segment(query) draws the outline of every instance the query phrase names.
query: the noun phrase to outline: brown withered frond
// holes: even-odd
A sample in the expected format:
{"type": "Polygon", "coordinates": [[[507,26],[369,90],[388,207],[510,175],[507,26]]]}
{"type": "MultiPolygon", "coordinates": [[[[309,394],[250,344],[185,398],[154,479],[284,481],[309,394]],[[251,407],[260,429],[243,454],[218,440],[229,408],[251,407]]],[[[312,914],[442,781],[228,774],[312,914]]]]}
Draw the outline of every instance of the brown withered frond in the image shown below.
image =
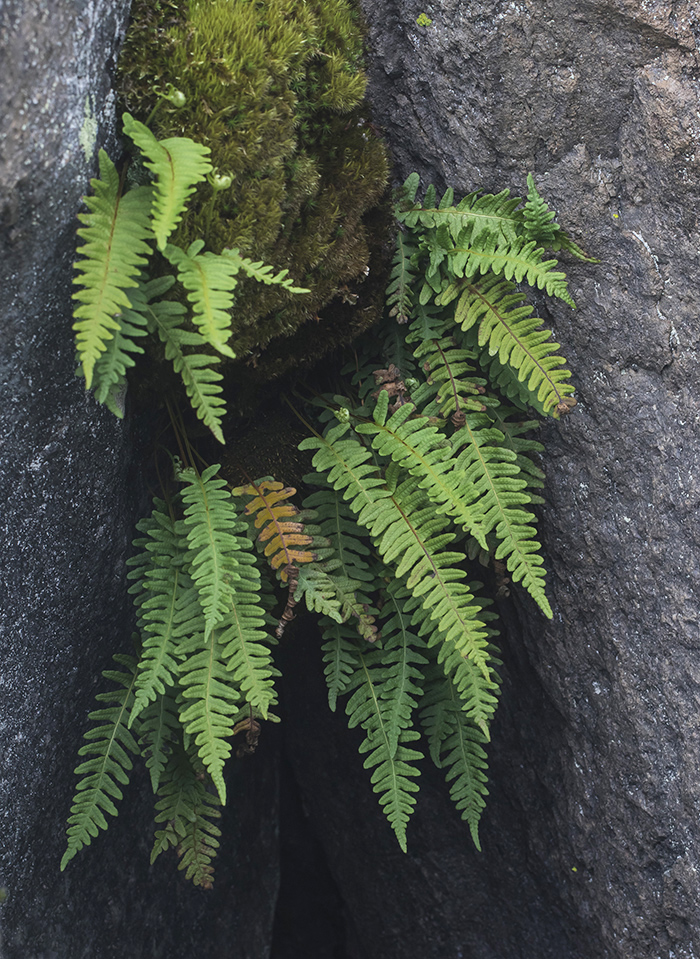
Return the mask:
{"type": "Polygon", "coordinates": [[[312,546],[313,538],[306,532],[303,522],[298,521],[299,509],[288,499],[297,492],[293,487],[285,487],[282,483],[268,479],[262,479],[234,489],[234,495],[252,497],[244,509],[247,516],[254,516],[255,527],[261,530],[257,538],[259,543],[264,544],[264,555],[272,568],[279,571],[279,576],[283,582],[287,582],[289,576],[288,567],[293,567],[316,560],[316,554],[311,550],[302,548],[312,546]]]}

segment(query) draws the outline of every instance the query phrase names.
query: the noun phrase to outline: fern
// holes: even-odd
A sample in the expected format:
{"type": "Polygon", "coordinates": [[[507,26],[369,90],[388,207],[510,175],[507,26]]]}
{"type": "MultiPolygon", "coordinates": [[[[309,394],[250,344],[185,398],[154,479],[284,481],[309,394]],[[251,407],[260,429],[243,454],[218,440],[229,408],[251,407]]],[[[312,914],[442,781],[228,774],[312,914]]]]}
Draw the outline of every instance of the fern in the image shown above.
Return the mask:
{"type": "MultiPolygon", "coordinates": [[[[237,757],[251,751],[277,700],[270,626],[280,638],[300,603],[318,616],[330,709],[345,695],[349,726],[365,730],[360,750],[374,790],[403,851],[425,752],[445,773],[451,796],[479,849],[479,824],[488,793],[485,749],[500,689],[493,613],[470,574],[472,559],[493,563],[499,596],[518,585],[551,617],[533,509],[543,482],[529,409],[557,418],[574,405],[572,384],[559,350],[526,300],[526,283],[573,306],[565,277],[543,247],[585,257],[557,223],[529,177],[526,203],[508,193],[455,197],[430,187],[418,202],[418,176],[407,179],[396,217],[402,225],[387,294],[387,321],[378,334],[359,344],[336,395],[313,398],[318,427],[298,448],[314,453],[302,510],[292,501],[297,490],[267,477],[230,489],[217,464],[197,472],[188,440],[180,444],[191,465],[174,470],[182,490],[155,499],[153,513],[140,523],[129,575],[141,636],[139,661],[121,658],[129,673],[107,673],[121,688],[98,698],[111,705],[90,715],[100,725],[89,731],[68,830],[69,843],[62,867],[105,826],[131,770],[130,753],[142,754],[156,795],[157,833],[152,858],[175,847],[188,879],[210,889],[219,834],[215,821],[226,798],[226,772],[237,736],[237,757]],[[273,615],[275,581],[287,588],[285,609],[273,615]]],[[[137,259],[116,255],[113,298],[98,270],[85,288],[86,302],[101,302],[100,320],[82,328],[82,363],[99,399],[118,412],[126,375],[150,333],[160,339],[200,420],[223,442],[224,395],[216,363],[231,356],[231,314],[238,274],[303,294],[286,275],[230,249],[215,257],[197,240],[185,252],[167,240],[208,163],[205,150],[177,137],[159,144],[143,126],[125,117],[125,129],[145,154],[154,177],[152,218],[158,246],[176,269],[193,313],[169,296],[176,279],[140,275],[137,259]]],[[[126,208],[115,169],[106,165],[90,228],[100,235],[94,263],[105,258],[105,224],[118,223],[122,242],[126,208]]],[[[147,188],[133,199],[148,250],[147,188]]]]}
{"type": "Polygon", "coordinates": [[[111,704],[90,713],[89,718],[97,724],[84,735],[88,742],[79,749],[79,756],[91,756],[74,770],[80,777],[68,820],[68,846],[61,861],[61,870],[64,870],[69,861],[98,834],[99,830],[109,828],[104,813],[116,816],[117,810],[114,800],[119,801],[124,797],[118,784],[126,785],[133,765],[129,753],[135,754],[139,752],[137,743],[126,725],[133,702],[135,681],[135,664],[133,658],[117,654],[114,658],[117,663],[129,671],[125,672],[105,670],[102,676],[118,685],[118,690],[97,694],[98,701],[111,704]]]}
{"type": "Polygon", "coordinates": [[[235,354],[227,344],[231,334],[231,311],[233,304],[232,292],[237,284],[235,269],[227,258],[208,253],[200,254],[204,244],[201,239],[191,244],[186,252],[171,244],[167,244],[164,253],[178,271],[178,279],[188,291],[188,298],[193,306],[192,320],[199,330],[205,342],[225,356],[235,359],[235,354]]]}
{"type": "Polygon", "coordinates": [[[144,156],[144,165],[156,176],[151,208],[152,226],[159,250],[164,251],[167,240],[181,219],[189,197],[194,191],[196,184],[204,180],[212,168],[208,158],[211,149],[188,138],[173,137],[159,141],[146,126],[125,113],[123,117],[124,131],[140,149],[144,156]]]}
{"type": "Polygon", "coordinates": [[[128,722],[130,728],[145,707],[168,688],[174,686],[178,663],[175,658],[175,649],[177,642],[177,609],[181,593],[189,581],[184,566],[186,556],[185,529],[183,522],[176,520],[164,501],[156,499],[151,517],[139,523],[136,528],[147,535],[133,543],[146,555],[137,555],[127,562],[135,569],[128,575],[137,582],[131,589],[140,614],[142,650],[135,687],[134,703],[128,722]]]}
{"type": "Polygon", "coordinates": [[[450,794],[457,808],[468,823],[475,846],[481,852],[478,830],[479,823],[488,793],[486,772],[487,766],[486,755],[483,745],[486,741],[483,732],[470,721],[463,708],[460,696],[453,682],[437,667],[428,672],[424,701],[419,715],[426,734],[432,759],[437,767],[447,767],[447,781],[451,781],[450,794]]]}
{"type": "Polygon", "coordinates": [[[190,402],[197,415],[210,430],[219,442],[223,444],[224,440],[221,423],[226,411],[221,384],[223,376],[211,367],[219,362],[219,358],[205,353],[186,353],[183,347],[206,348],[206,340],[197,332],[182,329],[181,324],[185,311],[181,304],[168,301],[160,301],[149,308],[149,323],[164,345],[166,359],[172,361],[175,372],[180,375],[190,402]]]}
{"type": "Polygon", "coordinates": [[[260,530],[256,539],[272,569],[278,571],[281,581],[286,582],[288,578],[288,571],[291,566],[312,562],[316,557],[312,550],[298,547],[310,547],[313,543],[313,538],[305,529],[299,509],[289,500],[297,491],[269,478],[264,478],[233,490],[234,496],[249,497],[244,514],[253,518],[255,529],[260,530]]]}
{"type": "Polygon", "coordinates": [[[233,578],[241,575],[235,553],[251,545],[248,540],[238,535],[245,526],[237,519],[231,495],[225,488],[227,483],[217,476],[220,468],[218,464],[207,468],[201,475],[193,469],[181,470],[180,478],[185,484],[181,497],[186,505],[184,523],[186,527],[191,573],[196,585],[204,617],[205,640],[214,627],[224,620],[233,596],[233,578]]]}
{"type": "Polygon", "coordinates": [[[213,871],[212,860],[219,845],[220,829],[210,820],[220,818],[218,797],[209,793],[197,767],[180,744],[170,758],[158,791],[160,798],[156,804],[156,823],[164,824],[162,829],[156,831],[155,841],[151,855],[151,864],[165,850],[174,847],[181,859],[179,868],[185,871],[186,878],[204,889],[212,889],[213,871]]]}
{"type": "MultiPolygon", "coordinates": [[[[500,363],[508,366],[516,372],[519,380],[527,385],[528,391],[536,396],[545,413],[559,414],[567,404],[567,397],[575,390],[569,382],[570,372],[562,367],[565,361],[557,352],[560,345],[550,341],[551,333],[540,329],[542,320],[532,316],[533,307],[524,303],[524,297],[513,284],[495,277],[467,284],[457,303],[454,318],[465,332],[478,324],[478,345],[488,347],[490,355],[497,355],[500,363]]],[[[442,305],[449,301],[451,292],[441,298],[442,305]]]]}
{"type": "Polygon", "coordinates": [[[224,637],[219,629],[211,629],[184,636],[178,647],[178,654],[182,659],[180,678],[183,700],[180,710],[180,721],[185,732],[194,740],[199,758],[212,779],[222,804],[226,804],[226,787],[223,775],[224,766],[231,753],[230,737],[232,736],[241,695],[228,670],[225,659],[224,637]]]}
{"type": "Polygon", "coordinates": [[[258,710],[263,718],[268,718],[269,707],[277,701],[272,678],[277,674],[272,664],[266,629],[266,619],[260,600],[260,575],[253,556],[249,553],[242,553],[238,558],[237,578],[226,615],[226,625],[220,637],[226,667],[232,674],[247,703],[258,710]]]}
{"type": "Polygon", "coordinates": [[[414,763],[422,758],[422,753],[408,745],[421,737],[415,729],[400,728],[401,715],[391,708],[391,694],[400,681],[401,663],[400,658],[388,670],[377,662],[377,653],[358,653],[358,669],[350,680],[350,688],[354,691],[346,706],[350,727],[361,725],[367,734],[360,747],[360,754],[366,754],[363,767],[373,770],[371,780],[375,792],[379,794],[379,801],[403,851],[406,851],[406,826],[416,802],[415,794],[419,788],[414,778],[420,774],[414,763]],[[386,689],[386,683],[392,684],[386,689]]]}
{"type": "Polygon", "coordinates": [[[82,258],[75,263],[77,274],[73,282],[82,288],[72,295],[79,304],[74,311],[77,350],[87,387],[91,389],[95,364],[107,348],[107,344],[121,328],[117,315],[133,306],[126,290],[138,286],[137,276],[146,263],[150,250],[147,241],[152,235],[148,214],[151,192],[149,187],[139,187],[124,193],[122,183],[114,165],[102,149],[99,155],[100,179],[90,180],[95,196],[84,198],[90,213],[78,215],[84,226],[76,232],[85,242],[77,249],[82,258]]]}

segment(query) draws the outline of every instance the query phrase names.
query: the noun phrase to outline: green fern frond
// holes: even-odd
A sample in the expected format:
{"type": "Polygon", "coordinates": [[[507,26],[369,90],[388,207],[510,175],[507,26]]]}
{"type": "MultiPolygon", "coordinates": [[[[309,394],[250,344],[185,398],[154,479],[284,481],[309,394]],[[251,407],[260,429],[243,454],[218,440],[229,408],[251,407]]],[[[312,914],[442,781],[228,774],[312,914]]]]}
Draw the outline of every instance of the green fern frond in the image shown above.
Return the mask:
{"type": "MultiPolygon", "coordinates": [[[[139,338],[147,335],[147,322],[142,313],[137,310],[124,308],[121,314],[117,315],[119,329],[114,331],[113,338],[107,341],[105,350],[96,361],[93,372],[95,385],[94,396],[97,401],[106,405],[113,414],[122,419],[125,413],[119,399],[126,386],[126,370],[136,365],[132,354],[144,354],[144,349],[135,341],[139,338]]],[[[136,299],[137,291],[130,291],[130,297],[133,303],[136,299]]]]}
{"type": "Polygon", "coordinates": [[[463,289],[455,310],[455,322],[465,331],[478,327],[478,345],[488,348],[490,354],[497,355],[501,364],[510,366],[547,413],[556,416],[571,405],[570,397],[575,388],[568,381],[571,374],[564,366],[566,360],[558,354],[559,344],[551,340],[551,331],[541,329],[542,319],[532,315],[533,307],[524,304],[524,297],[513,284],[498,277],[487,277],[474,283],[468,282],[463,289]]]}
{"type": "Polygon", "coordinates": [[[554,250],[561,249],[560,235],[563,231],[555,219],[555,214],[548,206],[537,190],[532,174],[528,174],[527,178],[528,192],[523,212],[523,232],[527,240],[535,241],[539,245],[554,250]]]}
{"type": "MultiPolygon", "coordinates": [[[[553,268],[558,265],[555,259],[543,260],[543,249],[538,247],[535,241],[526,241],[523,237],[511,241],[499,240],[491,235],[482,233],[474,237],[460,236],[448,255],[450,272],[454,277],[470,279],[490,272],[519,283],[525,281],[532,286],[545,291],[549,295],[559,298],[575,309],[575,304],[569,293],[565,274],[553,268]]],[[[444,296],[437,302],[444,306],[448,298],[444,296]]]]}
{"type": "Polygon", "coordinates": [[[77,231],[83,242],[77,251],[82,258],[74,264],[78,274],[72,281],[81,288],[72,297],[80,303],[74,310],[74,328],[78,355],[88,390],[92,386],[95,364],[107,348],[107,344],[122,327],[116,316],[133,305],[126,290],[138,286],[138,273],[146,265],[151,249],[146,241],[152,236],[149,220],[150,187],[139,187],[123,193],[123,186],[115,166],[102,149],[99,155],[100,179],[91,180],[94,196],[84,198],[89,213],[79,214],[79,219],[85,226],[77,231]]]}
{"type": "Polygon", "coordinates": [[[133,568],[128,577],[136,581],[130,589],[139,611],[139,624],[141,629],[142,651],[136,680],[134,704],[128,723],[130,729],[143,709],[175,684],[178,665],[175,655],[178,633],[178,607],[182,591],[191,584],[185,568],[187,557],[186,528],[182,520],[176,520],[171,507],[163,500],[155,499],[153,512],[149,518],[138,523],[136,528],[145,535],[133,543],[141,552],[127,562],[133,568]]]}
{"type": "Polygon", "coordinates": [[[403,232],[399,231],[397,235],[396,249],[393,260],[390,283],[386,290],[386,304],[390,317],[395,317],[398,324],[405,324],[411,316],[414,296],[412,290],[412,286],[416,280],[416,266],[414,261],[418,254],[418,247],[413,245],[403,232]]]}
{"type": "Polygon", "coordinates": [[[61,872],[78,852],[98,835],[99,830],[109,828],[104,813],[117,816],[117,809],[113,800],[120,801],[123,797],[121,786],[128,784],[132,761],[128,753],[139,754],[138,745],[127,724],[133,703],[136,678],[134,657],[117,654],[113,659],[128,672],[109,670],[103,672],[104,677],[118,686],[115,690],[98,694],[96,698],[100,702],[112,704],[89,713],[89,719],[98,724],[84,733],[88,742],[80,748],[79,755],[92,757],[76,767],[75,773],[80,777],[68,820],[68,845],[61,861],[61,872]]]}
{"type": "Polygon", "coordinates": [[[141,712],[139,720],[139,745],[150,776],[153,793],[158,791],[162,775],[180,731],[180,725],[176,698],[172,689],[166,688],[164,693],[160,695],[141,712]]]}
{"type": "Polygon", "coordinates": [[[402,850],[406,852],[406,827],[416,802],[415,794],[420,786],[413,780],[421,773],[414,763],[423,758],[422,753],[408,745],[421,737],[413,728],[405,728],[405,710],[391,708],[397,684],[401,683],[400,675],[403,665],[400,657],[386,669],[378,662],[378,652],[358,653],[359,666],[348,687],[354,691],[346,706],[348,725],[352,728],[360,724],[367,734],[360,747],[360,754],[368,753],[363,764],[365,768],[373,770],[371,780],[374,791],[379,795],[379,802],[393,829],[402,850]]]}
{"type": "Polygon", "coordinates": [[[438,416],[445,419],[452,416],[459,418],[462,410],[484,410],[484,405],[480,397],[485,393],[486,380],[477,374],[474,351],[464,349],[456,344],[452,337],[447,336],[437,339],[426,339],[408,336],[417,342],[414,354],[427,381],[414,390],[411,397],[416,406],[425,416],[438,416]]]}
{"type": "Polygon", "coordinates": [[[181,377],[192,406],[200,420],[208,427],[219,442],[224,444],[221,422],[226,412],[221,385],[222,375],[210,367],[220,362],[219,358],[205,353],[186,353],[183,347],[206,348],[206,340],[198,332],[182,329],[181,324],[185,309],[181,304],[169,301],[160,301],[150,305],[148,313],[150,327],[157,333],[165,348],[166,359],[172,361],[175,372],[181,377]]]}
{"type": "Polygon", "coordinates": [[[463,529],[476,537],[485,549],[485,535],[481,528],[478,516],[469,504],[474,498],[473,492],[463,473],[456,471],[452,448],[448,440],[426,416],[416,416],[414,404],[408,403],[401,407],[387,420],[389,398],[387,392],[380,392],[374,411],[374,423],[357,423],[356,433],[372,436],[372,446],[381,456],[392,459],[410,474],[416,477],[418,485],[435,504],[437,513],[446,513],[463,529]]]}
{"type": "Polygon", "coordinates": [[[187,528],[187,537],[191,575],[196,585],[204,616],[206,635],[229,614],[233,593],[232,581],[240,574],[236,553],[252,548],[251,542],[240,534],[246,527],[237,517],[232,498],[225,480],[218,476],[220,465],[215,463],[200,474],[192,468],[181,470],[178,478],[185,484],[181,496],[186,505],[184,523],[187,528]]]}
{"type": "Polygon", "coordinates": [[[194,191],[197,183],[202,182],[213,169],[208,159],[211,149],[188,138],[176,137],[158,140],[146,126],[125,112],[123,116],[124,133],[139,147],[145,158],[143,163],[155,176],[151,213],[153,230],[159,250],[163,251],[168,238],[180,221],[188,199],[194,191]]]}
{"type": "Polygon", "coordinates": [[[328,689],[328,698],[331,711],[336,712],[337,698],[348,690],[352,678],[358,667],[358,658],[359,652],[357,632],[346,623],[340,623],[328,617],[321,617],[319,624],[324,641],[322,648],[323,652],[324,673],[328,689]]]}
{"type": "Polygon", "coordinates": [[[453,192],[449,189],[437,206],[434,189],[429,187],[423,202],[415,201],[420,179],[414,173],[405,182],[403,198],[399,202],[396,213],[397,220],[418,233],[421,227],[426,231],[444,226],[455,243],[460,235],[469,236],[486,233],[510,242],[516,240],[522,220],[522,213],[517,209],[521,202],[519,198],[511,198],[508,189],[496,195],[472,193],[464,197],[457,206],[453,206],[453,192]]]}
{"type": "Polygon", "coordinates": [[[516,453],[505,447],[503,433],[494,428],[486,413],[468,413],[464,427],[451,438],[455,451],[460,450],[454,468],[463,472],[466,482],[471,483],[476,495],[472,507],[480,513],[481,528],[486,532],[494,529],[500,542],[496,552],[496,559],[504,559],[515,583],[520,581],[547,616],[552,618],[552,611],[544,591],[545,574],[534,527],[530,525],[534,520],[534,515],[525,508],[531,501],[525,489],[527,482],[520,474],[516,453]]]}
{"type": "Polygon", "coordinates": [[[183,699],[180,709],[180,721],[187,735],[192,737],[197,748],[198,755],[216,787],[222,805],[226,804],[226,787],[223,775],[224,766],[231,753],[230,738],[233,734],[235,716],[242,698],[239,689],[226,665],[226,657],[219,630],[212,628],[206,633],[189,634],[181,640],[177,651],[181,660],[179,681],[183,699]]]}
{"type": "Polygon", "coordinates": [[[174,847],[181,859],[179,869],[184,870],[186,878],[204,889],[211,889],[213,881],[213,868],[211,864],[219,845],[220,829],[210,820],[220,818],[219,797],[209,793],[198,769],[193,766],[189,756],[180,744],[168,760],[158,791],[160,798],[156,804],[156,823],[162,823],[164,827],[156,831],[154,846],[151,855],[151,864],[165,850],[174,847]]]}
{"type": "Polygon", "coordinates": [[[450,794],[463,819],[467,821],[476,848],[481,851],[478,829],[488,790],[486,784],[487,757],[483,745],[486,740],[482,731],[471,722],[463,709],[460,696],[453,682],[436,666],[427,673],[424,701],[420,713],[421,722],[427,737],[431,758],[439,768],[447,768],[446,778],[450,783],[450,794]]]}
{"type": "Polygon", "coordinates": [[[411,628],[411,613],[406,604],[411,594],[400,581],[394,580],[389,583],[385,592],[381,618],[382,647],[381,664],[386,676],[382,689],[382,699],[386,701],[387,732],[390,750],[397,749],[400,730],[411,728],[413,713],[423,692],[423,668],[429,663],[425,655],[425,643],[411,628]]]}
{"type": "Polygon", "coordinates": [[[445,547],[454,539],[454,533],[444,533],[448,518],[437,512],[425,493],[412,478],[402,483],[393,491],[385,485],[375,466],[368,463],[372,453],[355,440],[343,437],[348,428],[346,423],[328,431],[325,437],[314,437],[303,441],[299,448],[317,450],[312,463],[317,471],[327,470],[329,480],[347,499],[359,522],[368,528],[384,561],[395,566],[395,576],[405,578],[406,585],[421,604],[423,618],[430,620],[434,631],[444,643],[466,655],[483,677],[484,698],[473,706],[474,719],[486,729],[493,708],[488,690],[493,686],[485,632],[469,588],[463,581],[466,575],[459,565],[465,560],[461,553],[447,551],[445,547]]]}
{"type": "Polygon", "coordinates": [[[201,253],[205,241],[198,240],[191,244],[186,252],[171,243],[166,244],[164,252],[167,258],[177,269],[179,280],[188,292],[187,297],[193,306],[192,320],[199,330],[205,342],[225,356],[235,359],[235,353],[227,344],[232,332],[231,323],[231,312],[233,305],[233,291],[237,285],[237,270],[229,258],[208,252],[201,253]]]}
{"type": "Polygon", "coordinates": [[[219,639],[227,667],[248,703],[259,710],[263,718],[267,718],[269,708],[277,701],[273,679],[277,673],[272,664],[268,635],[266,628],[267,618],[260,599],[260,576],[253,554],[241,552],[237,557],[237,576],[226,613],[225,624],[219,639]]]}
{"type": "Polygon", "coordinates": [[[587,262],[599,262],[594,258],[590,257],[580,246],[573,241],[555,220],[555,214],[548,206],[537,190],[532,174],[528,174],[527,180],[528,190],[527,200],[523,210],[523,232],[527,240],[534,240],[537,244],[553,251],[565,250],[577,258],[587,262]]]}
{"type": "Polygon", "coordinates": [[[231,268],[237,272],[242,271],[248,276],[266,285],[276,285],[296,294],[303,294],[310,293],[309,289],[295,286],[293,280],[287,276],[288,270],[284,269],[274,275],[272,266],[265,264],[261,261],[255,262],[241,255],[237,248],[223,250],[221,256],[231,263],[231,268]]]}

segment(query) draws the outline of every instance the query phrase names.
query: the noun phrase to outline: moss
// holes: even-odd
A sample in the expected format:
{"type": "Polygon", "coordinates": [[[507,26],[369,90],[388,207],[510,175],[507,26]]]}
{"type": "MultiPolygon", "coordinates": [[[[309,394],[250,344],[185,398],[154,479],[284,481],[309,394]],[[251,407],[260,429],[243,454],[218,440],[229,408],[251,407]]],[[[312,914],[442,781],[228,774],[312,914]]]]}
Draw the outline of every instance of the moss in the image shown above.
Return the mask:
{"type": "MultiPolygon", "coordinates": [[[[163,100],[150,124],[157,136],[187,135],[210,146],[217,173],[233,177],[231,189],[215,192],[209,184],[201,185],[175,240],[184,245],[201,236],[213,252],[236,246],[245,254],[288,270],[297,283],[311,290],[302,297],[251,282],[242,285],[234,316],[232,344],[239,357],[257,356],[273,339],[291,337],[305,322],[314,324],[314,355],[324,352],[317,318],[344,287],[353,286],[366,275],[373,240],[368,231],[368,217],[384,193],[388,175],[386,153],[367,118],[363,101],[366,81],[362,68],[362,31],[356,10],[345,0],[137,0],[120,63],[120,92],[126,109],[145,120],[169,84],[185,93],[187,104],[179,109],[163,100]]],[[[323,326],[328,348],[348,336],[332,322],[323,326]]],[[[300,358],[287,351],[285,361],[266,366],[272,375],[300,358]]],[[[371,304],[359,289],[360,308],[375,315],[379,302],[371,304]]]]}

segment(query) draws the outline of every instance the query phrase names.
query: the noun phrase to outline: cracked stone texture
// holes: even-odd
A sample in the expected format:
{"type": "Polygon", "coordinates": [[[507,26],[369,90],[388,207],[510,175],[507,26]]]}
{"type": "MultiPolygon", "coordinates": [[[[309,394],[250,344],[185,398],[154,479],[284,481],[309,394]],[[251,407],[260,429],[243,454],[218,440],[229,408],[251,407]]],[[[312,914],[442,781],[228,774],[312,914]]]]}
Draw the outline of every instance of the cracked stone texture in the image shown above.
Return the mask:
{"type": "Polygon", "coordinates": [[[126,0],[4,0],[0,5],[0,290],[0,526],[4,552],[0,572],[0,885],[7,900],[0,907],[0,958],[5,959],[189,959],[206,945],[208,953],[239,959],[260,959],[268,953],[278,880],[275,751],[256,758],[232,785],[234,794],[223,823],[227,832],[214,893],[193,889],[177,871],[174,854],[148,867],[153,801],[143,774],[136,775],[117,821],[60,874],[58,868],[65,845],[65,822],[75,784],[73,771],[100,670],[109,666],[112,651],[128,651],[131,624],[123,565],[136,518],[144,510],[145,491],[134,466],[150,456],[148,422],[121,423],[87,397],[74,375],[70,293],[77,214],[90,176],[96,175],[96,146],[115,148],[112,70],[128,7],[126,0]]]}
{"type": "Polygon", "coordinates": [[[422,8],[401,0],[365,3],[371,55],[370,99],[393,152],[398,180],[415,170],[442,188],[524,191],[528,170],[571,234],[602,262],[596,265],[566,262],[578,311],[556,303],[537,303],[574,368],[579,404],[571,416],[542,430],[549,472],[542,527],[555,617],[550,623],[517,596],[505,613],[509,628],[504,648],[506,686],[492,744],[492,798],[484,820],[482,856],[470,849],[468,835],[428,781],[403,858],[380,825],[341,720],[324,723],[309,737],[310,697],[298,695],[299,717],[288,725],[288,746],[312,817],[317,823],[367,957],[508,959],[688,959],[700,955],[700,736],[697,718],[700,693],[698,462],[700,406],[698,361],[700,160],[700,65],[696,46],[700,25],[694,0],[519,0],[433,0],[422,8]],[[421,9],[434,21],[426,28],[415,23],[421,9]]]}

